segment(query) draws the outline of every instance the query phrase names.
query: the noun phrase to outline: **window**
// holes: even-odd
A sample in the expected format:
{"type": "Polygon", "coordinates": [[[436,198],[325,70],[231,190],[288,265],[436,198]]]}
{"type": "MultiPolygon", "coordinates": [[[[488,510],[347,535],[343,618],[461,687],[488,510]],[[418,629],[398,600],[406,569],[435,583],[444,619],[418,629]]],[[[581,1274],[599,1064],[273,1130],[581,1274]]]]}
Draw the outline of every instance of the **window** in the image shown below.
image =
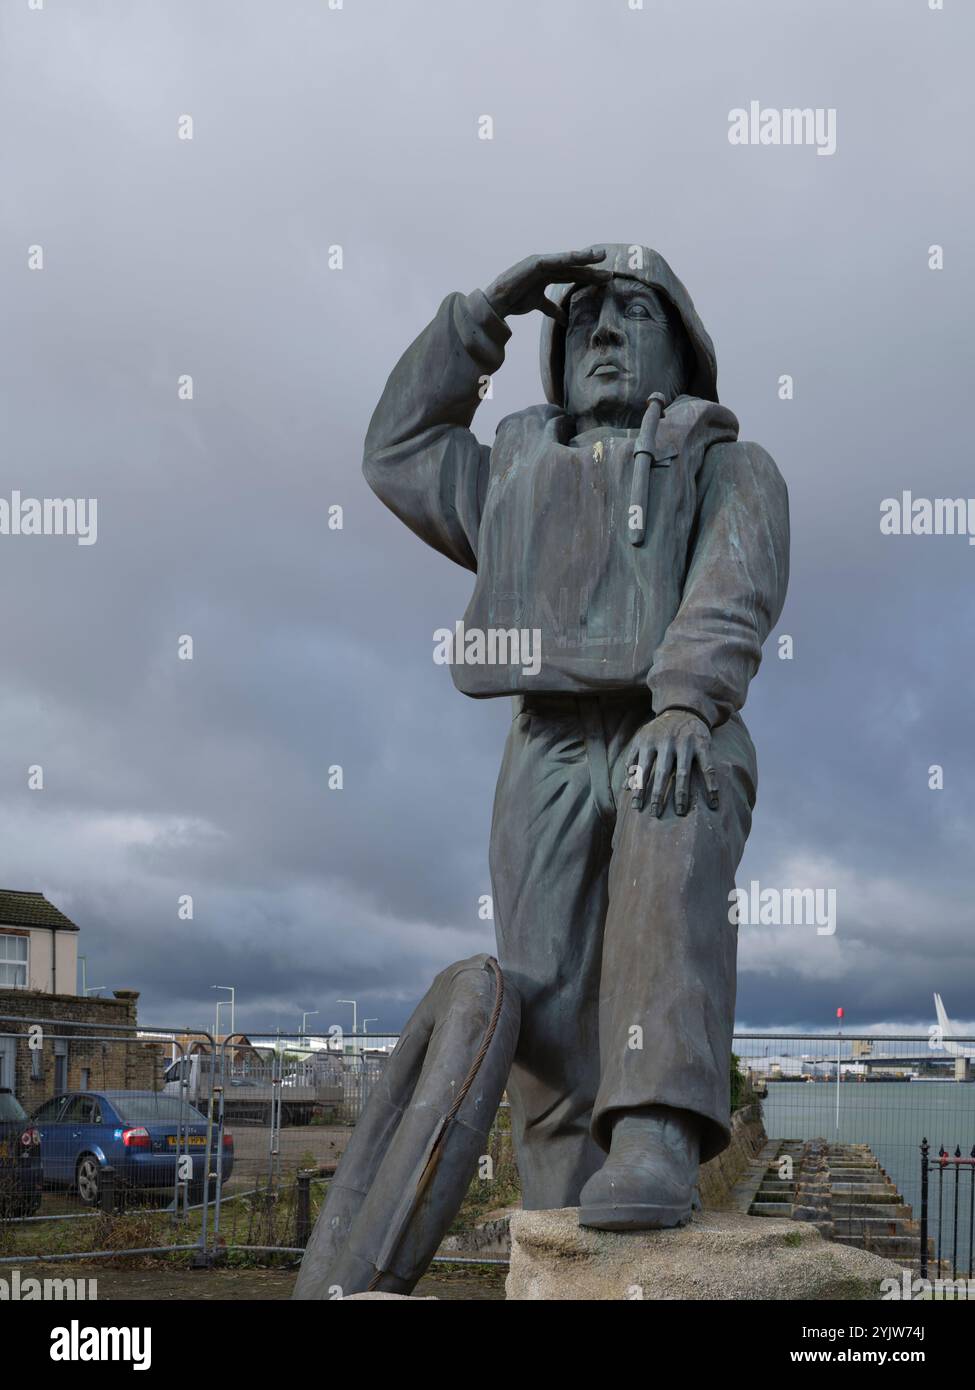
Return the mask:
{"type": "Polygon", "coordinates": [[[91,1086],[91,1072],[90,1068],[82,1068],[80,1072],[80,1083],[83,1090],[88,1090],[91,1086]]]}
{"type": "Polygon", "coordinates": [[[64,1097],[58,1097],[44,1103],[36,1112],[33,1118],[37,1123],[51,1123],[56,1121],[59,1113],[64,1105],[64,1097]]]}
{"type": "Polygon", "coordinates": [[[16,935],[0,931],[0,987],[13,988],[28,988],[28,946],[29,938],[25,935],[16,935]]]}
{"type": "Polygon", "coordinates": [[[78,1124],[100,1124],[102,1119],[97,1101],[93,1098],[88,1096],[74,1096],[70,1100],[62,1118],[63,1122],[78,1124]]]}
{"type": "Polygon", "coordinates": [[[113,1103],[123,1122],[130,1124],[171,1124],[180,1122],[195,1123],[206,1123],[206,1117],[194,1107],[174,1096],[158,1094],[124,1094],[113,1098],[113,1103]]]}

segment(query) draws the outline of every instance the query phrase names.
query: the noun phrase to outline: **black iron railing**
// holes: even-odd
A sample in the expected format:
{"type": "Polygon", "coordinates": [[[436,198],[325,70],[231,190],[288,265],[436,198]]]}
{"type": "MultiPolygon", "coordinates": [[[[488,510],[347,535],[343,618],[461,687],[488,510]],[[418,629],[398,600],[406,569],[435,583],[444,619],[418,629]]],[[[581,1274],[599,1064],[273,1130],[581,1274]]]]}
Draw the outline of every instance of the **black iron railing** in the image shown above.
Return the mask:
{"type": "Polygon", "coordinates": [[[939,1278],[944,1274],[950,1246],[951,1252],[948,1273],[951,1278],[963,1277],[964,1253],[963,1230],[967,1223],[967,1278],[972,1279],[975,1250],[975,1145],[967,1157],[963,1156],[959,1145],[951,1156],[942,1144],[936,1157],[931,1156],[929,1142],[925,1137],[921,1145],[920,1274],[922,1278],[927,1278],[930,1255],[929,1232],[932,1200],[931,1173],[935,1174],[937,1212],[936,1269],[939,1278]],[[949,1223],[946,1229],[946,1207],[950,1208],[949,1223]],[[961,1258],[959,1254],[960,1239],[962,1243],[961,1258]]]}

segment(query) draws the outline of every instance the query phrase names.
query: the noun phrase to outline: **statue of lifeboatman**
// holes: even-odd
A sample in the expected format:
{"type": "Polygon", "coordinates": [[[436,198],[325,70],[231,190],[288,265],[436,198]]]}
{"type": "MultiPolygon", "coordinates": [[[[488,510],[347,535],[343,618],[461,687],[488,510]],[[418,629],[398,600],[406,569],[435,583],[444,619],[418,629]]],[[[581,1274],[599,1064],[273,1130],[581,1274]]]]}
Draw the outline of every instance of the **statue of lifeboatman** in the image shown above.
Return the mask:
{"type": "Polygon", "coordinates": [[[738,439],[738,420],[717,398],[715,351],[684,286],[659,254],[643,246],[608,245],[562,254],[530,257],[473,294],[452,293],[393,370],[367,433],[364,473],[381,500],[425,542],[477,575],[463,630],[490,638],[490,634],[533,634],[532,661],[517,642],[504,663],[454,658],[453,680],[469,697],[512,697],[513,715],[494,803],[490,856],[499,960],[523,999],[521,1030],[508,1087],[525,1208],[579,1207],[581,1224],[610,1230],[671,1227],[689,1220],[700,1164],[730,1142],[729,1079],[736,985],[737,928],[728,907],[756,799],[756,752],[739,713],[786,594],[789,549],[788,492],[766,450],[738,439]],[[543,312],[541,364],[545,402],[505,417],[489,447],[470,431],[485,381],[502,366],[511,315],[543,312]]]}

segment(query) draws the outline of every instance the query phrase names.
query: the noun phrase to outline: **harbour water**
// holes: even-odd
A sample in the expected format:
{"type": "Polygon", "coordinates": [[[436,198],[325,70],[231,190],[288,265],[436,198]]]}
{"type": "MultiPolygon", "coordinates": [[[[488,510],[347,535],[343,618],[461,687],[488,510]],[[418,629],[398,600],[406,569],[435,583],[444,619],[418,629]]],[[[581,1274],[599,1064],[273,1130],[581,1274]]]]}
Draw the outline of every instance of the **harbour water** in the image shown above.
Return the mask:
{"type": "MultiPolygon", "coordinates": [[[[934,1158],[942,1145],[951,1155],[959,1145],[963,1156],[969,1156],[975,1144],[975,1083],[941,1082],[823,1082],[771,1082],[763,1107],[765,1130],[770,1138],[831,1140],[868,1145],[918,1219],[920,1215],[921,1140],[927,1138],[934,1158]]],[[[972,1206],[973,1168],[965,1168],[959,1184],[959,1253],[967,1270],[972,1206]]],[[[947,1240],[953,1223],[954,1174],[944,1176],[942,1220],[947,1240]]],[[[938,1231],[939,1174],[930,1174],[930,1231],[936,1240],[938,1231]]]]}

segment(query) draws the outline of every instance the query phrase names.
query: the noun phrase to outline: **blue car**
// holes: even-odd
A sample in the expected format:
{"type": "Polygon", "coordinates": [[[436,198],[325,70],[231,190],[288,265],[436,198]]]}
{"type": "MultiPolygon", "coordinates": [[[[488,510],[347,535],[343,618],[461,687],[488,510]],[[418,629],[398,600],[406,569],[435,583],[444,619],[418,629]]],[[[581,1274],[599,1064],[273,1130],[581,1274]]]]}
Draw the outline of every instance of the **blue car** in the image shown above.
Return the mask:
{"type": "Polygon", "coordinates": [[[34,1216],[40,1206],[42,1197],[42,1169],[39,1132],[32,1124],[23,1108],[9,1088],[0,1088],[0,1217],[34,1216]]]}
{"type": "MultiPolygon", "coordinates": [[[[175,1187],[178,1154],[190,1160],[191,1175],[184,1166],[190,1204],[202,1201],[206,1176],[207,1119],[201,1112],[178,1097],[150,1091],[89,1091],[64,1094],[45,1103],[34,1113],[33,1122],[40,1134],[44,1184],[73,1189],[85,1205],[98,1204],[102,1173],[108,1166],[114,1170],[116,1190],[128,1191],[175,1187]]],[[[221,1157],[223,1182],[229,1178],[233,1167],[233,1138],[224,1133],[221,1157]]],[[[211,1177],[216,1174],[216,1153],[209,1164],[211,1177]]],[[[210,1142],[215,1145],[217,1136],[214,1128],[210,1142]]]]}

